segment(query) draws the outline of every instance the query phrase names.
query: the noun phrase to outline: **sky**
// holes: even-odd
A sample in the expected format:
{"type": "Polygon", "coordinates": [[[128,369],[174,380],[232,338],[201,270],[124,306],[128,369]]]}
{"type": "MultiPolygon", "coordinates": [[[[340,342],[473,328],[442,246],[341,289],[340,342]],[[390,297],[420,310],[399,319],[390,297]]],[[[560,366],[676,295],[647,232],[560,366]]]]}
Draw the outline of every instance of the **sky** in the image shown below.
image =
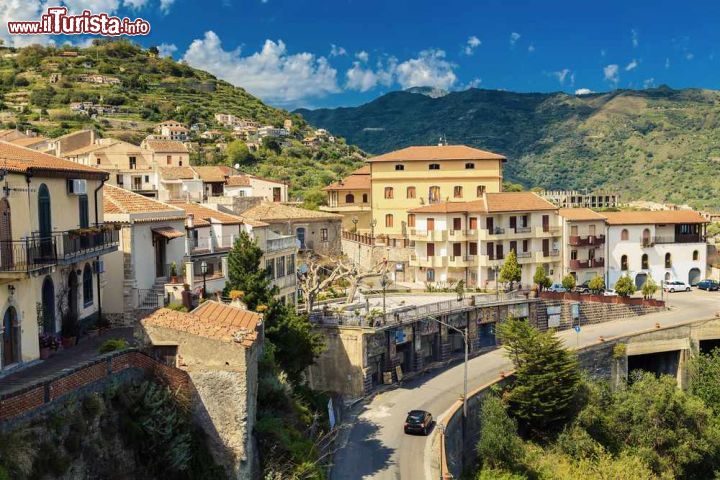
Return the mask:
{"type": "MultiPolygon", "coordinates": [[[[92,10],[148,20],[152,28],[149,36],[132,38],[144,46],[159,46],[162,53],[200,68],[243,88],[272,105],[290,109],[362,105],[387,92],[417,86],[431,86],[453,91],[473,87],[524,92],[563,92],[578,94],[625,88],[643,89],[655,86],[720,88],[720,1],[615,0],[591,2],[508,0],[336,0],[332,1],[305,0],[0,0],[0,20],[35,20],[46,7],[64,4],[71,11],[92,10]]],[[[3,24],[0,34],[7,44],[86,42],[88,37],[11,37],[3,24]]]]}

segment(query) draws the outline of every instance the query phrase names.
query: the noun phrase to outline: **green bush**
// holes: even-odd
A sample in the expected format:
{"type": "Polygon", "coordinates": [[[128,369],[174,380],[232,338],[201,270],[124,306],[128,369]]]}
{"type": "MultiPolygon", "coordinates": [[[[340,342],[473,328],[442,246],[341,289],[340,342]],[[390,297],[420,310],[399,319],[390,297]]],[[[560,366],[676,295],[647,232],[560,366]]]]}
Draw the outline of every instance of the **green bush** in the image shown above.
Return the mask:
{"type": "Polygon", "coordinates": [[[500,398],[493,394],[483,400],[480,416],[481,421],[480,438],[476,447],[480,463],[484,469],[501,469],[512,470],[523,462],[523,444],[517,433],[517,422],[509,416],[500,398]]]}
{"type": "Polygon", "coordinates": [[[127,349],[129,345],[125,339],[115,338],[117,339],[109,339],[102,343],[98,350],[100,354],[101,353],[107,353],[127,349]]]}
{"type": "Polygon", "coordinates": [[[569,274],[562,278],[562,285],[568,292],[572,291],[575,287],[576,285],[576,281],[574,276],[570,274],[569,274]]]}
{"type": "Polygon", "coordinates": [[[635,293],[637,289],[633,281],[629,276],[625,275],[620,278],[616,283],[614,289],[617,294],[622,297],[628,297],[635,293]]]}
{"type": "Polygon", "coordinates": [[[188,312],[188,310],[183,304],[175,302],[171,302],[166,308],[167,308],[171,310],[182,312],[188,312]]]}

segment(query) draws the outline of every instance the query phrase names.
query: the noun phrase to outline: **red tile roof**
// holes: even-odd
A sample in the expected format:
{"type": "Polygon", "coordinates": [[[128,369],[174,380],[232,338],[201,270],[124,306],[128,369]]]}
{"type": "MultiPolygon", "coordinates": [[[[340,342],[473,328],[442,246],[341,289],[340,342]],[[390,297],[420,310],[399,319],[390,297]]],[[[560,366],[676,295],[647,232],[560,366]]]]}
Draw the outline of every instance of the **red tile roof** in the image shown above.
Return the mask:
{"type": "MultiPolygon", "coordinates": [[[[211,219],[216,221],[218,223],[227,225],[240,224],[244,223],[243,218],[238,216],[229,214],[195,203],[175,201],[171,201],[170,204],[184,210],[188,216],[192,213],[195,226],[209,226],[211,223],[211,219]]],[[[188,223],[186,219],[186,225],[188,223]]]]}
{"type": "Polygon", "coordinates": [[[437,146],[413,146],[390,152],[370,158],[367,162],[385,162],[408,161],[456,160],[499,160],[506,161],[506,157],[490,152],[462,145],[439,145],[437,146]]]}
{"type": "Polygon", "coordinates": [[[567,220],[572,221],[591,221],[595,220],[599,221],[603,221],[606,219],[603,215],[588,208],[563,208],[559,209],[560,215],[567,220]]]}
{"type": "Polygon", "coordinates": [[[90,166],[78,164],[58,157],[20,146],[4,141],[0,141],[0,168],[7,168],[9,172],[25,173],[29,171],[53,171],[89,175],[99,178],[107,177],[108,173],[90,166]]]}
{"type": "Polygon", "coordinates": [[[184,213],[181,209],[149,198],[130,191],[125,189],[106,184],[103,188],[103,209],[105,214],[124,214],[137,213],[160,212],[175,212],[178,214],[173,218],[184,218],[184,213]]]}
{"type": "Polygon", "coordinates": [[[601,212],[606,219],[609,225],[633,225],[656,224],[691,224],[708,223],[708,221],[696,211],[688,210],[682,210],[672,211],[634,211],[612,212],[601,212]]]}
{"type": "Polygon", "coordinates": [[[462,212],[493,213],[513,212],[536,211],[548,211],[557,210],[557,207],[552,204],[535,193],[529,192],[503,192],[501,193],[487,193],[484,198],[465,202],[443,202],[427,205],[410,210],[411,213],[458,213],[462,212]]]}

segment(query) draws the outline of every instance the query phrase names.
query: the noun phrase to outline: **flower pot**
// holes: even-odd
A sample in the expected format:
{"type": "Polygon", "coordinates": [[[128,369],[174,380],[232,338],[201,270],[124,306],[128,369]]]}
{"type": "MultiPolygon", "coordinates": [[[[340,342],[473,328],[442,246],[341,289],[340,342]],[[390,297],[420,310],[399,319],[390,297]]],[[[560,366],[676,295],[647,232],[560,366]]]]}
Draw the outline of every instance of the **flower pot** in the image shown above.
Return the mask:
{"type": "Polygon", "coordinates": [[[171,276],[170,279],[170,283],[174,284],[179,283],[178,281],[178,277],[176,276],[171,276]]]}
{"type": "Polygon", "coordinates": [[[67,337],[63,336],[62,339],[62,345],[64,349],[69,348],[75,345],[76,341],[76,337],[75,336],[67,337]]]}
{"type": "Polygon", "coordinates": [[[51,351],[50,347],[44,347],[40,348],[40,358],[44,360],[49,358],[50,356],[51,351]]]}

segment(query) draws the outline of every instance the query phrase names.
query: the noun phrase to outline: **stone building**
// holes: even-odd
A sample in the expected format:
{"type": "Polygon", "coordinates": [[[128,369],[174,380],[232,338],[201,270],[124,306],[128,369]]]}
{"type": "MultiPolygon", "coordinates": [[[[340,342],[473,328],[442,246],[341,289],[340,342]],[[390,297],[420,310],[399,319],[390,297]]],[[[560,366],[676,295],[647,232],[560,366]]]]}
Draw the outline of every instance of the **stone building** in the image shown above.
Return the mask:
{"type": "Polygon", "coordinates": [[[256,419],[258,380],[258,360],[263,348],[263,315],[245,310],[242,305],[229,305],[207,300],[188,314],[163,308],[141,321],[139,334],[152,356],[168,365],[186,371],[190,379],[190,404],[195,421],[205,431],[210,450],[216,462],[225,467],[229,477],[240,480],[256,478],[259,473],[258,453],[253,434],[256,419]]]}

